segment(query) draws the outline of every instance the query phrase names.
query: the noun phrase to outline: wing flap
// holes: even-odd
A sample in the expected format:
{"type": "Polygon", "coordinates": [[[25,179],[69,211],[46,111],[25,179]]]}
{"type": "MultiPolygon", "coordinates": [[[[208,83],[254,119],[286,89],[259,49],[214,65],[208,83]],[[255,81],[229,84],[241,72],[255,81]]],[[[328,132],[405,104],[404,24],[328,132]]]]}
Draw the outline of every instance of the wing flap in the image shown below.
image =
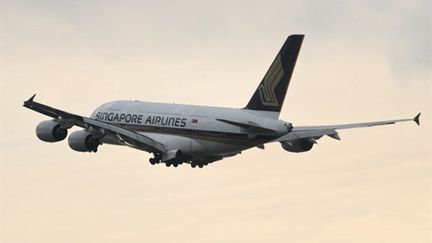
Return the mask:
{"type": "Polygon", "coordinates": [[[296,140],[299,139],[307,139],[311,138],[316,140],[321,138],[322,136],[327,135],[333,137],[339,137],[337,132],[334,130],[329,129],[323,130],[295,130],[295,127],[292,131],[285,135],[275,140],[275,142],[290,141],[296,140]]]}
{"type": "Polygon", "coordinates": [[[122,142],[132,145],[142,147],[142,146],[154,148],[159,151],[163,152],[167,152],[164,146],[160,143],[146,136],[131,130],[115,125],[84,117],[83,120],[84,123],[102,130],[104,132],[116,136],[117,138],[121,137],[122,142]]]}

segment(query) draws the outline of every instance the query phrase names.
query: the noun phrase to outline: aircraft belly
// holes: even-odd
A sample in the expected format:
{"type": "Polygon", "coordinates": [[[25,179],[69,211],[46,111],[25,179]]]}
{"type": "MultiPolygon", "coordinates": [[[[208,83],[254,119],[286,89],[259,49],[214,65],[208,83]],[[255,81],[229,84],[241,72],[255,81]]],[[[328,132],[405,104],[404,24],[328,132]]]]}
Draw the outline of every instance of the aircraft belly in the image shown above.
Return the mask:
{"type": "Polygon", "coordinates": [[[175,150],[179,149],[185,154],[195,157],[197,156],[220,155],[236,153],[251,147],[247,145],[224,143],[219,141],[210,141],[206,140],[166,134],[148,133],[143,133],[144,135],[149,137],[165,145],[168,150],[175,150]]]}
{"type": "Polygon", "coordinates": [[[237,153],[250,147],[246,145],[232,144],[219,142],[215,142],[206,140],[198,139],[193,139],[191,142],[191,151],[195,156],[214,155],[221,155],[237,153]]]}

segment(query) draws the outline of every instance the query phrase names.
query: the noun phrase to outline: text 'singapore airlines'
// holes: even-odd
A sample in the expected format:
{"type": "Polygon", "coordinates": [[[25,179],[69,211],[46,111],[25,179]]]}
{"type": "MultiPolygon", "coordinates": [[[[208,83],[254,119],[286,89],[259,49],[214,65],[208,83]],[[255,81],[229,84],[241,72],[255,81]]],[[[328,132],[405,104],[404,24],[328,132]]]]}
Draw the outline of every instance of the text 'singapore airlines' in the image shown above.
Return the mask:
{"type": "Polygon", "coordinates": [[[159,116],[157,115],[153,116],[149,115],[145,117],[144,115],[125,113],[117,113],[97,112],[96,115],[96,120],[109,122],[116,123],[123,123],[140,124],[162,126],[185,127],[188,119],[179,117],[167,116],[159,116]]]}

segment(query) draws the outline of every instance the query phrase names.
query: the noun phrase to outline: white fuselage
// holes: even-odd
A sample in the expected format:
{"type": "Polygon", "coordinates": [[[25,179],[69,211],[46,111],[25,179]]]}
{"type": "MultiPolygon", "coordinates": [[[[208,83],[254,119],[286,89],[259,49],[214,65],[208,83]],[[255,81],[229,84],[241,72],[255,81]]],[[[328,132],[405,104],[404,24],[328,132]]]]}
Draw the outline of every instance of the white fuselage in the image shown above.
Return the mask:
{"type": "MultiPolygon", "coordinates": [[[[224,157],[234,155],[244,150],[273,140],[285,134],[287,123],[277,119],[277,114],[273,112],[266,112],[238,109],[202,106],[156,103],[136,101],[114,101],[102,105],[92,113],[91,118],[101,121],[120,125],[126,128],[143,134],[164,144],[168,150],[173,149],[180,149],[183,153],[195,158],[199,158],[207,156],[220,156],[224,157]],[[220,121],[215,119],[221,119],[225,121],[232,121],[244,124],[257,124],[261,127],[265,127],[274,131],[262,130],[254,130],[220,121]]],[[[106,138],[103,142],[108,143],[119,144],[106,138]]]]}

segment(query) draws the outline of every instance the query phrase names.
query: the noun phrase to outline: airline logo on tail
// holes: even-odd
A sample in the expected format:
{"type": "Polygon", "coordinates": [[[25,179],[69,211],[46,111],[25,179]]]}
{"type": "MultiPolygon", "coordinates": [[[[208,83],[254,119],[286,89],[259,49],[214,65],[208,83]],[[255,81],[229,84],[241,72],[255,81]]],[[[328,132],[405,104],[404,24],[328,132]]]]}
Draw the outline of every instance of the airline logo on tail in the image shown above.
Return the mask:
{"type": "Polygon", "coordinates": [[[259,91],[262,104],[268,106],[273,106],[278,107],[279,105],[276,94],[275,95],[275,90],[280,81],[281,81],[284,74],[284,71],[283,71],[281,59],[279,54],[276,58],[269,70],[266,74],[262,82],[259,87],[259,91]]]}
{"type": "Polygon", "coordinates": [[[273,61],[261,82],[246,106],[245,109],[263,111],[270,111],[280,113],[286,94],[289,84],[291,78],[304,36],[302,35],[290,35],[287,39],[273,61]]]}

